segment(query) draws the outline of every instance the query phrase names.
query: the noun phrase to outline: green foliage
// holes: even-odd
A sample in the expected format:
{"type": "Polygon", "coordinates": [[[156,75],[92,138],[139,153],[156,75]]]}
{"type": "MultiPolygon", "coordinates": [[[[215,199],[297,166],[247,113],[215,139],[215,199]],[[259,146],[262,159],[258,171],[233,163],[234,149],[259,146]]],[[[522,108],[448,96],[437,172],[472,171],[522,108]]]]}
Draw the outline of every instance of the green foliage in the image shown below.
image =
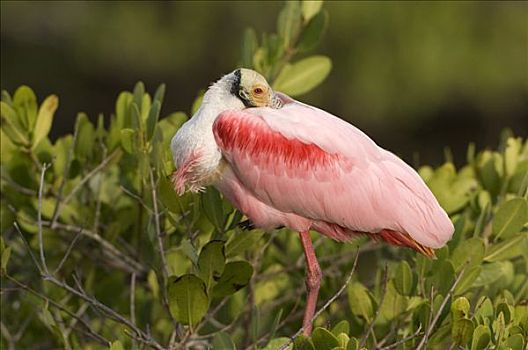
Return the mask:
{"type": "MultiPolygon", "coordinates": [[[[432,261],[410,250],[368,242],[361,237],[346,245],[314,235],[323,273],[320,305],[339,290],[351,268],[358,245],[361,258],[353,279],[346,287],[347,297],[340,296],[318,316],[312,337],[288,338],[300,328],[305,291],[302,250],[296,235],[284,229],[268,235],[259,230],[243,231],[238,225],[243,218],[215,189],[179,197],[173,191],[170,177],[174,170],[169,147],[171,137],[189,117],[185,112],[166,113],[163,109],[164,84],[151,96],[141,81],[130,91],[119,93],[112,116],[93,119],[79,113],[74,132],[51,141],[48,136],[59,101],[52,94],[39,105],[31,88],[23,86],[12,96],[2,91],[1,114],[1,201],[2,239],[0,243],[2,291],[2,348],[30,348],[36,344],[48,348],[167,348],[170,343],[204,348],[211,345],[216,349],[254,348],[265,349],[368,349],[395,344],[402,349],[442,349],[452,345],[464,349],[524,349],[528,332],[528,142],[505,132],[497,149],[477,152],[473,145],[469,147],[467,164],[458,170],[450,161],[437,168],[425,166],[418,170],[449,214],[457,229],[453,238],[432,261]],[[13,336],[22,329],[23,337],[13,336]]],[[[320,84],[331,69],[330,59],[316,54],[291,63],[295,56],[316,46],[329,19],[320,2],[300,2],[288,2],[279,17],[277,34],[263,35],[259,41],[255,31],[249,28],[243,35],[242,63],[263,72],[277,88],[300,95],[320,84]]],[[[192,110],[198,107],[202,97],[199,93],[192,110]]]]}

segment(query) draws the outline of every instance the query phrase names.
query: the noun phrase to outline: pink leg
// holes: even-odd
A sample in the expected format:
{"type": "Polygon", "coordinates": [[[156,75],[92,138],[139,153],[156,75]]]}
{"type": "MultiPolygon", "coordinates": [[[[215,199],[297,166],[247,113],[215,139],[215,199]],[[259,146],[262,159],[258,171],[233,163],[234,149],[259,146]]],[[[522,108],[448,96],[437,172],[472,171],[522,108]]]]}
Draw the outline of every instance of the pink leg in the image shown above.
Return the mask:
{"type": "Polygon", "coordinates": [[[312,331],[312,324],[318,297],[318,293],[320,288],[321,272],[312,244],[309,232],[299,232],[306,260],[306,279],[305,281],[308,294],[303,321],[304,335],[310,335],[312,331]]]}

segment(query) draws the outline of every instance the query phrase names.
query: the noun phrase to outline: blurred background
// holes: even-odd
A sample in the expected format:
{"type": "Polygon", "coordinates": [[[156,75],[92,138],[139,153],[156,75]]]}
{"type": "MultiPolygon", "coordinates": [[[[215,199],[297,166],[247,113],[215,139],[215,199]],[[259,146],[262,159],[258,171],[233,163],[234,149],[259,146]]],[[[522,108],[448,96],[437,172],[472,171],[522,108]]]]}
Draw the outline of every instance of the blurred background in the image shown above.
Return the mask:
{"type": "MultiPolygon", "coordinates": [[[[478,149],[496,145],[502,128],[510,127],[517,136],[528,135],[528,3],[519,2],[341,2],[324,3],[330,15],[329,26],[321,44],[314,52],[328,55],[333,61],[333,70],[322,86],[298,99],[322,108],[351,122],[365,131],[380,145],[390,149],[414,165],[428,163],[439,165],[444,160],[444,147],[449,145],[458,164],[464,163],[468,142],[476,142],[478,149]]],[[[283,2],[156,2],[124,1],[92,2],[1,1],[1,87],[12,93],[21,84],[32,86],[40,100],[52,93],[59,94],[60,105],[52,131],[54,137],[72,131],[76,113],[82,111],[94,118],[101,112],[109,118],[119,91],[130,89],[141,79],[152,93],[160,83],[167,83],[167,92],[162,112],[163,116],[178,110],[188,112],[197,93],[222,75],[236,68],[241,56],[240,49],[243,30],[250,25],[259,33],[276,31],[276,19],[283,2]]]]}

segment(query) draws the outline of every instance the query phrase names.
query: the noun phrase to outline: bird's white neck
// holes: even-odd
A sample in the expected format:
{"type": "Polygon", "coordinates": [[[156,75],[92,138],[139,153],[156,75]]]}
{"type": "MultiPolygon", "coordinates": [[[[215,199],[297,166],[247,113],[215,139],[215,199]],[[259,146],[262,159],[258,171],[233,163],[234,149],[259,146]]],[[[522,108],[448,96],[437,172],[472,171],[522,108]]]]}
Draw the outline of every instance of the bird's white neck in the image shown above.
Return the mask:
{"type": "Polygon", "coordinates": [[[212,127],[213,124],[217,116],[222,112],[228,110],[241,110],[245,108],[241,100],[235,96],[230,91],[230,86],[231,82],[224,78],[211,85],[205,93],[200,107],[191,120],[197,118],[195,122],[200,124],[204,127],[212,127]]]}

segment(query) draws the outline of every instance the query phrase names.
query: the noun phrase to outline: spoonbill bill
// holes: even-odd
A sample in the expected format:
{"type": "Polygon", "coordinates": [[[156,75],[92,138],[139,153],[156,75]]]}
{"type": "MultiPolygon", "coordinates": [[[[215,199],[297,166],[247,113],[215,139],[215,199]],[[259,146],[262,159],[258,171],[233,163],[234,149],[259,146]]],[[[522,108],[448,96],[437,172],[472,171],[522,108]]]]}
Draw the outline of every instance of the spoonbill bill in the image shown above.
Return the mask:
{"type": "Polygon", "coordinates": [[[337,117],[315,107],[301,103],[281,93],[273,91],[264,77],[251,69],[238,69],[223,77],[209,87],[197,112],[178,131],[171,141],[171,148],[176,168],[172,181],[179,196],[187,190],[195,192],[203,190],[205,186],[213,185],[249,219],[252,226],[267,229],[286,227],[299,233],[306,260],[306,285],[308,293],[303,320],[304,333],[310,335],[321,279],[321,272],[308,230],[314,230],[335,240],[346,241],[358,234],[365,234],[376,240],[382,240],[394,245],[409,247],[429,257],[434,255],[433,249],[442,247],[451,237],[455,229],[448,216],[421,178],[412,168],[394,154],[380,147],[359,129],[337,117]]]}

